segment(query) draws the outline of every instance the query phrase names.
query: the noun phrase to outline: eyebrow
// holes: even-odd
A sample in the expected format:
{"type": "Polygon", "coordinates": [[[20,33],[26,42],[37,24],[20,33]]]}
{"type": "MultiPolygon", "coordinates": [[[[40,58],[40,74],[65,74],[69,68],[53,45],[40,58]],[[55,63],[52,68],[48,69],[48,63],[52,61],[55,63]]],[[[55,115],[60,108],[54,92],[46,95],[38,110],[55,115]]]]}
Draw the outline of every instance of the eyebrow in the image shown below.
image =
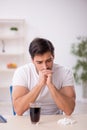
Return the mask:
{"type": "MultiPolygon", "coordinates": [[[[54,59],[52,58],[54,57],[50,57],[50,58],[46,60],[46,61],[54,59]]],[[[38,62],[44,62],[42,60],[40,61],[35,61],[38,62]]]]}

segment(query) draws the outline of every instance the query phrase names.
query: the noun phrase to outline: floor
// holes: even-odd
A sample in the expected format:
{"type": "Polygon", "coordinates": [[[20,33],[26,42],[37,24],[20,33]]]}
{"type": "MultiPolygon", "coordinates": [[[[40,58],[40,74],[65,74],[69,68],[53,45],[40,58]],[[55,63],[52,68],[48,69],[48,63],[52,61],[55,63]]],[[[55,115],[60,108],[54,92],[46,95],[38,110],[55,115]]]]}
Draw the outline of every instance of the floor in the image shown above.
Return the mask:
{"type": "MultiPolygon", "coordinates": [[[[3,104],[5,103],[0,103],[0,114],[5,115],[13,115],[12,106],[10,103],[7,103],[3,104]]],[[[78,113],[83,114],[87,113],[87,103],[80,102],[76,102],[76,106],[74,111],[73,114],[80,114],[78,113]]]]}

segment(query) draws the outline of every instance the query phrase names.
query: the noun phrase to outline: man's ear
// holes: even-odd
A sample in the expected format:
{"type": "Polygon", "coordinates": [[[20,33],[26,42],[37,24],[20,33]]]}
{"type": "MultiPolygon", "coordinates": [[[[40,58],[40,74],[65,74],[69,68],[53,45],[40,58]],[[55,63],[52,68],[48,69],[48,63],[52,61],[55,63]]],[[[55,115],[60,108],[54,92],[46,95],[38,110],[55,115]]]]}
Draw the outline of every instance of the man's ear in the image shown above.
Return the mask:
{"type": "Polygon", "coordinates": [[[31,59],[31,60],[34,64],[34,59],[32,58],[31,59]]]}

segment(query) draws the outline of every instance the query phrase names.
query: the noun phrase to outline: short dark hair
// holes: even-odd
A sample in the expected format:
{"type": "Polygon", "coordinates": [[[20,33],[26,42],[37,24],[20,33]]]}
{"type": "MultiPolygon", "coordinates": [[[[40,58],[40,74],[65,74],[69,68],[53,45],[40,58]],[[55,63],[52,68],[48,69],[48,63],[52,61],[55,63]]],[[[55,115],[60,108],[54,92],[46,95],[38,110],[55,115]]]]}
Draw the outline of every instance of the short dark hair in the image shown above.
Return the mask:
{"type": "Polygon", "coordinates": [[[54,57],[54,47],[52,43],[48,40],[43,38],[35,38],[30,44],[29,48],[29,52],[30,54],[32,59],[33,59],[35,55],[42,54],[42,55],[47,52],[51,52],[51,53],[54,57]]]}

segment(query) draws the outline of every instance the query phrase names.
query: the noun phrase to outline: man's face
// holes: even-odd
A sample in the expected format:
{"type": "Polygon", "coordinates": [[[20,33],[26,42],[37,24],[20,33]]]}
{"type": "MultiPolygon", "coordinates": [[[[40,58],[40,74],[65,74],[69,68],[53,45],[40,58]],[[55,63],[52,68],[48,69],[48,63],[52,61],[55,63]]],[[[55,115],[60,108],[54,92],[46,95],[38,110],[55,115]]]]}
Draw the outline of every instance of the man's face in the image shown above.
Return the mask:
{"type": "Polygon", "coordinates": [[[54,58],[51,53],[52,52],[47,52],[42,55],[36,55],[32,60],[36,68],[37,72],[38,72],[45,69],[52,69],[53,64],[53,60],[54,58]]]}

